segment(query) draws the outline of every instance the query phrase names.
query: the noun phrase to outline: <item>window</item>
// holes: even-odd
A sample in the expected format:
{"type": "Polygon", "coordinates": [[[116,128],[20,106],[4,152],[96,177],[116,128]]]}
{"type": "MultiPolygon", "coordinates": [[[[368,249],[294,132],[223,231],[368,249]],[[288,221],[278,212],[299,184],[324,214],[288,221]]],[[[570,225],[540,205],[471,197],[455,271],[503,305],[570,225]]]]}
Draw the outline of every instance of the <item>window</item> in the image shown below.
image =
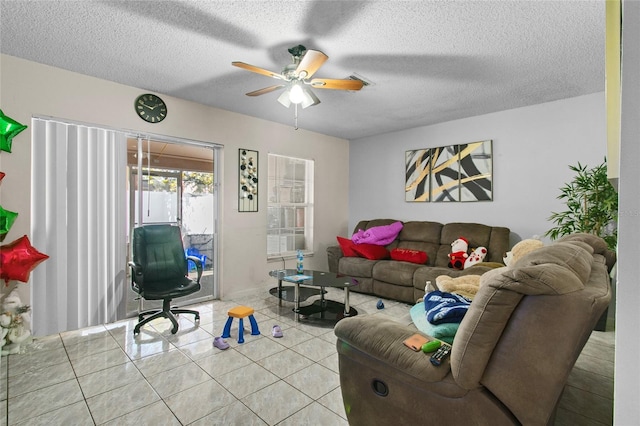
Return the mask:
{"type": "Polygon", "coordinates": [[[268,186],[267,253],[267,257],[278,257],[292,255],[299,249],[310,253],[313,248],[313,189],[314,161],[272,154],[268,154],[268,186]]]}

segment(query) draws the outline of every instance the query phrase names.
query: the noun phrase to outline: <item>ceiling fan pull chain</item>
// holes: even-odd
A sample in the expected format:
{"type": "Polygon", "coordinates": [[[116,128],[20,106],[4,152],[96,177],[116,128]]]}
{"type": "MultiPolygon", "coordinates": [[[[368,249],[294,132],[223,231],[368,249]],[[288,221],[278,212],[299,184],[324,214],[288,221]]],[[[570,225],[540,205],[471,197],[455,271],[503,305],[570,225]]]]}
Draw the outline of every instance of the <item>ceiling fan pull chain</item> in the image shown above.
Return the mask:
{"type": "Polygon", "coordinates": [[[295,108],[295,130],[298,130],[298,103],[294,104],[295,108]]]}

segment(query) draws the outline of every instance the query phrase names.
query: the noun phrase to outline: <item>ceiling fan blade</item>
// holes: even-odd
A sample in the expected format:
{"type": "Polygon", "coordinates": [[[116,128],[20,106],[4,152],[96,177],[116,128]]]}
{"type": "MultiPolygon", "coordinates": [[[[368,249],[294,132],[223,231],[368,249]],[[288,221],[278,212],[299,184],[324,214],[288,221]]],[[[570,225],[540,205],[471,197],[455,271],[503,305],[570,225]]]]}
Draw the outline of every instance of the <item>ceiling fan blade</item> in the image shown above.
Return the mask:
{"type": "Polygon", "coordinates": [[[301,78],[305,79],[311,77],[322,65],[329,57],[321,51],[313,50],[307,50],[297,67],[295,73],[301,78]]]}
{"type": "Polygon", "coordinates": [[[267,76],[283,80],[287,80],[284,76],[278,73],[271,71],[242,62],[234,61],[236,62],[232,62],[232,65],[246,70],[267,76]]]}
{"type": "Polygon", "coordinates": [[[359,80],[345,79],[323,79],[315,78],[310,83],[313,88],[324,89],[349,90],[360,90],[363,86],[363,82],[359,80]]]}
{"type": "Polygon", "coordinates": [[[247,93],[245,94],[248,96],[257,96],[271,92],[281,88],[285,86],[286,85],[274,85],[272,86],[266,87],[258,90],[247,93]]]}

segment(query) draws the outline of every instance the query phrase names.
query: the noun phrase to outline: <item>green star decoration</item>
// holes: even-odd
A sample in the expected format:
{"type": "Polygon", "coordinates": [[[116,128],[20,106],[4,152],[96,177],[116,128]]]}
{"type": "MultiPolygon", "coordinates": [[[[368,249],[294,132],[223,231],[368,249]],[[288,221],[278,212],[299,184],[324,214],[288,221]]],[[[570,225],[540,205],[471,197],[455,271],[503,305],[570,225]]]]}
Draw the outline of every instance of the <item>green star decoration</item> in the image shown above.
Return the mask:
{"type": "Polygon", "coordinates": [[[4,240],[5,236],[9,231],[18,215],[18,213],[6,210],[0,206],[0,241],[4,240]]]}
{"type": "Polygon", "coordinates": [[[12,138],[28,127],[20,123],[7,116],[0,109],[0,150],[5,151],[10,153],[11,151],[12,138]]]}

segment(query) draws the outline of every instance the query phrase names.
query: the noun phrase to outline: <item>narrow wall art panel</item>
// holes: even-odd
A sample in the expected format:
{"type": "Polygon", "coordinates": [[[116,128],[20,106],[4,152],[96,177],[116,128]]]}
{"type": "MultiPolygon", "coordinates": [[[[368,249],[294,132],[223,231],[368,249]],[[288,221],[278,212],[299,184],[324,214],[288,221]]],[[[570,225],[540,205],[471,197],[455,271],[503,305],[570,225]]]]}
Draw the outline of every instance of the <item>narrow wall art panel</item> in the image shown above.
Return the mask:
{"type": "Polygon", "coordinates": [[[405,152],[405,201],[412,202],[424,202],[430,200],[431,158],[431,149],[421,149],[419,150],[410,150],[405,152]]]}
{"type": "Polygon", "coordinates": [[[431,200],[437,202],[454,202],[460,200],[460,178],[459,155],[459,145],[452,145],[450,146],[440,147],[432,149],[432,165],[431,200]]]}
{"type": "Polygon", "coordinates": [[[486,140],[467,144],[459,145],[460,149],[460,201],[492,201],[492,140],[486,140]]]}
{"type": "Polygon", "coordinates": [[[245,149],[239,149],[239,189],[238,212],[258,212],[258,152],[245,149]]]}

